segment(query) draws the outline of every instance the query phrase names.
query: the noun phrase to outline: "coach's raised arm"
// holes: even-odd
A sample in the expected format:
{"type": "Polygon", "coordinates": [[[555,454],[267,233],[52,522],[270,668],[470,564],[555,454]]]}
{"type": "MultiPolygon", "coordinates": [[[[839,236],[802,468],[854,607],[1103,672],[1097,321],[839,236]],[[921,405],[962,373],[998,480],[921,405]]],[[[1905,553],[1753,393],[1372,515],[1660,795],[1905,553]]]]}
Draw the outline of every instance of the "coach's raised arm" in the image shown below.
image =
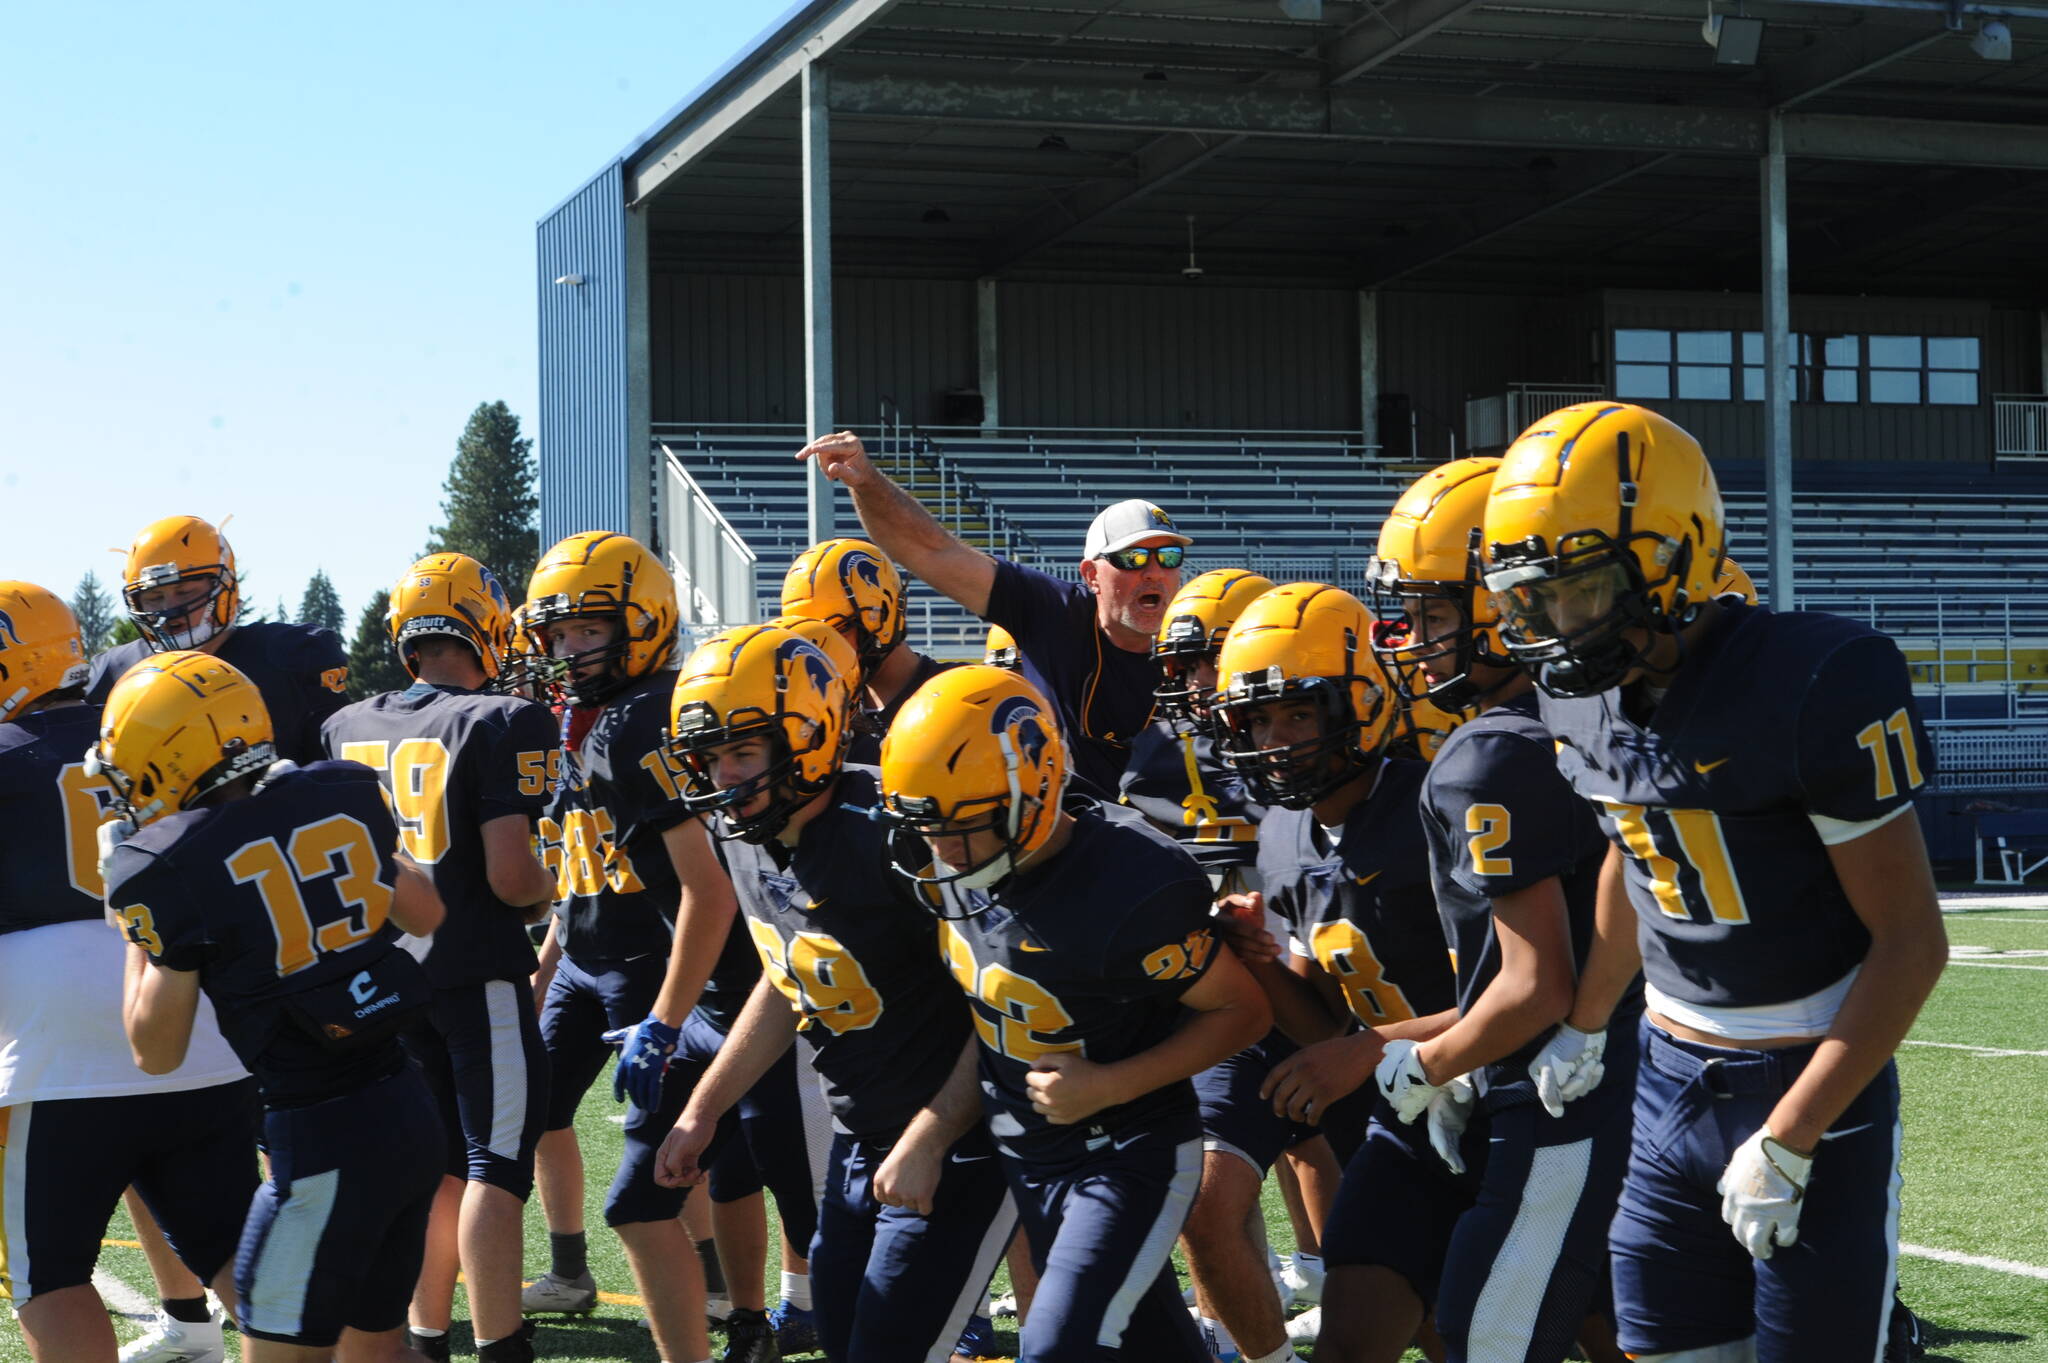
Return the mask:
{"type": "Polygon", "coordinates": [[[1013,634],[1023,669],[1056,704],[1074,752],[1074,781],[1089,793],[1113,800],[1131,739],[1149,722],[1160,671],[1150,652],[1166,606],[1179,585],[1181,554],[1189,543],[1160,508],[1138,499],[1116,503],[1098,514],[1087,531],[1078,587],[1033,568],[995,557],[964,543],[938,523],[918,501],[872,465],[858,436],[844,431],[812,441],[797,457],[817,459],[825,475],[846,486],[869,538],[915,576],[983,619],[1013,634]]]}

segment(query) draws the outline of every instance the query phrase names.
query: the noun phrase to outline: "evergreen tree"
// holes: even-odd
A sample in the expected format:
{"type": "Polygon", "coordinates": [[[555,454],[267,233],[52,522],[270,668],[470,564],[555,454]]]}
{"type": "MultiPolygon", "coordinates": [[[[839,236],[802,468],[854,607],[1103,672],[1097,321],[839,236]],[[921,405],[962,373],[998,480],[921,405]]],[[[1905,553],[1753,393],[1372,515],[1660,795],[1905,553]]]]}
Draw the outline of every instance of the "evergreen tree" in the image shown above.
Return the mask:
{"type": "Polygon", "coordinates": [[[298,623],[329,629],[340,635],[346,626],[345,612],[338,595],[323,568],[317,570],[309,582],[301,602],[297,616],[298,623]]]}
{"type": "MultiPolygon", "coordinates": [[[[281,595],[277,602],[274,615],[267,618],[278,623],[289,623],[292,618],[284,599],[281,595]]],[[[259,617],[256,622],[261,622],[265,617],[259,617]]]]}
{"type": "Polygon", "coordinates": [[[114,623],[105,638],[105,646],[110,648],[141,638],[141,631],[132,618],[123,613],[114,623]]]}
{"type": "Polygon", "coordinates": [[[351,699],[359,699],[406,687],[411,681],[391,646],[387,621],[390,605],[389,591],[380,589],[368,603],[359,617],[355,633],[348,650],[348,689],[351,699]]]}
{"type": "Polygon", "coordinates": [[[89,656],[96,654],[109,643],[109,635],[116,623],[116,614],[112,599],[102,587],[95,573],[89,570],[80,581],[70,605],[79,627],[85,652],[89,656]]]}
{"type": "Polygon", "coordinates": [[[443,525],[431,529],[427,553],[462,552],[479,560],[493,572],[515,606],[524,601],[526,585],[538,557],[536,469],[531,440],[520,436],[520,422],[503,401],[480,404],[469,416],[444,485],[443,525]]]}

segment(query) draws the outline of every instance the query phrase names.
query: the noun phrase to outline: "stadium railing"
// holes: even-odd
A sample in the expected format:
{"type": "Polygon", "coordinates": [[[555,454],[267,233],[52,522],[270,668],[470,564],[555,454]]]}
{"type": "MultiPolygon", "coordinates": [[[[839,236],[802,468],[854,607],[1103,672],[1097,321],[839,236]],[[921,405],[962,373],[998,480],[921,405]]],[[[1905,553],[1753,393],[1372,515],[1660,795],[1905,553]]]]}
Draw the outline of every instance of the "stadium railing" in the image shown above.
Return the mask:
{"type": "Polygon", "coordinates": [[[1994,452],[1998,459],[2048,459],[2048,395],[1994,395],[1994,452]]]}
{"type": "Polygon", "coordinates": [[[678,589],[678,601],[685,626],[717,626],[749,621],[758,595],[756,576],[758,556],[673,452],[662,445],[661,477],[657,482],[657,514],[665,552],[678,589]]]}

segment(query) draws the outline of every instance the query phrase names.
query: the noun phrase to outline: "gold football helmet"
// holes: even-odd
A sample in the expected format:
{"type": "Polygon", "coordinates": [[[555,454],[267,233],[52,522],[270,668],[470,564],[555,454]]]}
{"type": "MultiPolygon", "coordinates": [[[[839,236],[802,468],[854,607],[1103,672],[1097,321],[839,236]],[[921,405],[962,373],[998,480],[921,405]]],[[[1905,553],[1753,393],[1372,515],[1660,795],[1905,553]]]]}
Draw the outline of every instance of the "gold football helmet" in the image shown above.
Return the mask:
{"type": "Polygon", "coordinates": [[[1730,557],[1724,560],[1721,572],[1714,585],[1714,596],[1718,599],[1738,600],[1752,606],[1760,604],[1759,593],[1749,573],[1730,557]]]}
{"type": "Polygon", "coordinates": [[[1002,627],[991,625],[988,630],[984,650],[984,664],[1015,671],[1021,666],[1017,643],[1012,635],[1002,627]]]}
{"type": "Polygon", "coordinates": [[[478,560],[458,552],[431,554],[412,565],[393,588],[387,622],[397,652],[409,673],[417,679],[418,671],[411,641],[430,635],[453,637],[469,645],[476,652],[486,678],[498,679],[509,651],[512,615],[509,600],[492,572],[478,560]]]}
{"type": "Polygon", "coordinates": [[[568,675],[562,684],[577,705],[600,704],[633,680],[661,670],[673,659],[679,615],[674,582],[668,570],[652,552],[631,537],[594,530],[571,535],[553,546],[535,566],[521,618],[526,629],[539,637],[538,652],[550,653],[544,634],[555,622],[578,617],[614,618],[623,621],[622,635],[612,644],[562,660],[573,669],[602,663],[604,670],[588,678],[568,675]]]}
{"type": "Polygon", "coordinates": [[[272,723],[257,687],[231,664],[197,651],[171,651],[139,661],[116,682],[106,701],[101,737],[86,759],[87,774],[106,776],[115,793],[114,810],[140,828],[155,819],[190,809],[207,795],[242,776],[263,772],[276,758],[272,723]]]}
{"type": "Polygon", "coordinates": [[[1253,602],[1228,631],[1219,660],[1219,686],[1210,706],[1216,718],[1218,754],[1236,768],[1261,803],[1304,809],[1375,765],[1390,733],[1397,709],[1394,689],[1371,650],[1371,613],[1351,594],[1323,584],[1301,582],[1274,588],[1253,602]],[[1317,732],[1308,739],[1261,748],[1253,735],[1253,714],[1272,702],[1291,700],[1309,702],[1318,714],[1317,732]]]}
{"type": "Polygon", "coordinates": [[[21,581],[0,581],[0,722],[7,722],[52,693],[85,686],[90,670],[75,617],[64,601],[45,588],[21,581]]]}
{"type": "Polygon", "coordinates": [[[1423,476],[1401,495],[1381,529],[1376,553],[1367,570],[1368,597],[1376,617],[1373,647],[1380,662],[1399,683],[1404,697],[1432,701],[1439,710],[1463,711],[1480,701],[1480,689],[1471,676],[1475,664],[1509,669],[1515,663],[1500,640],[1498,613],[1482,579],[1479,545],[1489,489],[1500,461],[1493,458],[1465,458],[1448,463],[1423,476]],[[1454,672],[1442,681],[1433,680],[1422,665],[1448,655],[1452,656],[1454,672]]]}
{"type": "MultiPolygon", "coordinates": [[[[697,813],[716,814],[719,835],[761,844],[777,836],[798,809],[827,788],[839,773],[850,732],[851,686],[847,672],[818,641],[774,624],[739,627],[708,638],[685,660],[670,702],[670,749],[684,771],[684,802],[697,813]],[[716,748],[756,738],[768,747],[765,768],[745,781],[720,787],[716,748]],[[745,808],[765,794],[765,806],[749,815],[745,808]]],[[[852,650],[829,625],[810,621],[837,643],[851,663],[852,650]]]]}
{"type": "Polygon", "coordinates": [[[1161,664],[1162,678],[1154,693],[1161,711],[1179,727],[1192,728],[1203,719],[1209,693],[1194,679],[1201,662],[1215,659],[1231,626],[1251,603],[1275,586],[1268,578],[1240,569],[1217,569],[1203,573],[1182,586],[1167,606],[1151,654],[1161,664]]]}
{"type": "Polygon", "coordinates": [[[903,640],[907,631],[904,584],[899,571],[879,547],[864,539],[836,538],[810,547],[793,562],[782,585],[781,612],[814,617],[850,635],[862,669],[871,671],[903,640]]]}
{"type": "Polygon", "coordinates": [[[129,614],[147,642],[158,651],[193,648],[234,625],[240,610],[234,553],[215,526],[195,516],[181,515],[155,520],[138,534],[127,552],[122,593],[129,614]],[[189,582],[204,583],[207,589],[192,600],[146,611],[139,602],[145,592],[189,582]]]}
{"type": "Polygon", "coordinates": [[[900,710],[881,746],[883,810],[896,826],[896,869],[920,883],[974,890],[992,889],[1049,840],[1056,825],[1070,772],[1053,705],[1021,674],[985,665],[967,665],[938,674],[925,683],[900,710]],[[965,866],[950,866],[934,856],[926,839],[953,839],[995,832],[998,850],[965,866]]]}
{"type": "Polygon", "coordinates": [[[1553,696],[1591,696],[1621,683],[1642,662],[1656,636],[1681,629],[1711,599],[1725,554],[1724,510],[1713,471],[1699,443],[1673,422],[1640,406],[1599,400],[1554,411],[1523,433],[1507,451],[1492,483],[1484,519],[1483,548],[1487,582],[1503,615],[1503,637],[1513,655],[1553,696]]]}

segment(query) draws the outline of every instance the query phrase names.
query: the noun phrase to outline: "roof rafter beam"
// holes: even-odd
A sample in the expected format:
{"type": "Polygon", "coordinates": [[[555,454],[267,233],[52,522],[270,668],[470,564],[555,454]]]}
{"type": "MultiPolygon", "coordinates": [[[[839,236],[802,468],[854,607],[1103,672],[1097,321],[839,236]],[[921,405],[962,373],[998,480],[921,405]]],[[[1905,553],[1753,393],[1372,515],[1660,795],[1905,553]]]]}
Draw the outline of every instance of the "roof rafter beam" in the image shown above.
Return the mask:
{"type": "MultiPolygon", "coordinates": [[[[1015,78],[920,79],[840,72],[832,83],[833,111],[851,118],[994,125],[1023,124],[1038,130],[1140,128],[1212,137],[1247,136],[1443,145],[1684,153],[1756,158],[1764,153],[1766,115],[1758,110],[1557,100],[1487,99],[1409,92],[1174,86],[1156,82],[1093,85],[1015,78]]],[[[2014,123],[1978,123],[1796,113],[1783,116],[1786,154],[1814,159],[2048,170],[2048,127],[2014,123]]]]}
{"type": "Polygon", "coordinates": [[[753,68],[719,73],[662,132],[637,151],[628,166],[629,204],[636,205],[648,198],[668,179],[728,137],[801,76],[806,67],[856,36],[900,0],[835,0],[816,13],[809,12],[784,32],[780,46],[753,68]]]}
{"type": "Polygon", "coordinates": [[[984,255],[984,273],[994,274],[1054,242],[1070,232],[1128,206],[1157,189],[1171,183],[1246,141],[1246,135],[1205,135],[1193,133],[1172,133],[1153,140],[1135,151],[1136,178],[1097,178],[1080,186],[1070,194],[1061,196],[991,243],[984,255]]]}
{"type": "Polygon", "coordinates": [[[1845,32],[1829,36],[1789,58],[1771,64],[1765,71],[1767,105],[1783,111],[1901,58],[1922,50],[1948,36],[1949,30],[1941,25],[1903,35],[1901,30],[1865,22],[1854,25],[1845,32]]]}
{"type": "Polygon", "coordinates": [[[1399,11],[1400,27],[1396,27],[1386,9],[1377,10],[1326,45],[1320,52],[1332,85],[1345,83],[1410,49],[1454,21],[1479,7],[1484,0],[1412,0],[1399,11]]]}
{"type": "Polygon", "coordinates": [[[1471,216],[1455,237],[1411,240],[1398,247],[1368,252],[1361,278],[1362,287],[1378,287],[1482,243],[1529,222],[1605,190],[1615,184],[1674,159],[1674,154],[1599,153],[1569,168],[1539,194],[1497,205],[1471,216]]]}

